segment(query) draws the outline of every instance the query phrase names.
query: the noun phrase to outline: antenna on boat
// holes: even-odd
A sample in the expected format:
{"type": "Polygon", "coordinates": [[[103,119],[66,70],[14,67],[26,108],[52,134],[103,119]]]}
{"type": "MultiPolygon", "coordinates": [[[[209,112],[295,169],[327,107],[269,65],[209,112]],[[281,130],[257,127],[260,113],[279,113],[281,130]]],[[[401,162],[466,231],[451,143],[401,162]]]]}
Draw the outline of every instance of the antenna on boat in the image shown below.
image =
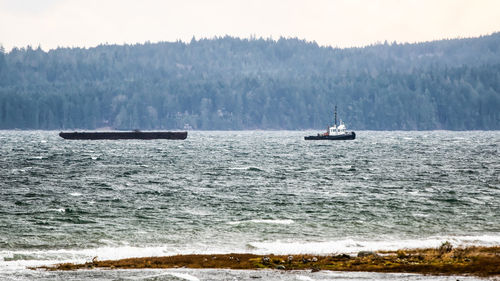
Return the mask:
{"type": "Polygon", "coordinates": [[[334,115],[335,117],[335,127],[337,127],[337,105],[335,105],[334,115]]]}

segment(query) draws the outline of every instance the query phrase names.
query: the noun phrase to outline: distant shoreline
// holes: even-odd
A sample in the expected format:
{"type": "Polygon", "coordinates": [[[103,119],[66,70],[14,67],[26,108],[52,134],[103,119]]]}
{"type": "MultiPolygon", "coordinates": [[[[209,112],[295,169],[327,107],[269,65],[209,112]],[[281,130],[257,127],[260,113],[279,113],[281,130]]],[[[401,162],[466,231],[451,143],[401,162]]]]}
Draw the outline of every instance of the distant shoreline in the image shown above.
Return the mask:
{"type": "Polygon", "coordinates": [[[358,271],[388,273],[414,273],[436,275],[470,275],[483,277],[500,276],[500,246],[490,247],[479,247],[453,248],[450,243],[445,242],[438,248],[414,249],[405,249],[394,251],[361,251],[355,257],[346,254],[323,256],[306,254],[302,255],[281,255],[227,254],[182,255],[158,257],[131,258],[115,260],[100,260],[96,256],[92,261],[81,264],[65,263],[48,266],[35,267],[30,269],[43,269],[52,271],[102,268],[107,269],[185,268],[202,269],[214,268],[225,269],[265,269],[288,270],[310,270],[314,272],[322,270],[343,271],[358,271]]]}

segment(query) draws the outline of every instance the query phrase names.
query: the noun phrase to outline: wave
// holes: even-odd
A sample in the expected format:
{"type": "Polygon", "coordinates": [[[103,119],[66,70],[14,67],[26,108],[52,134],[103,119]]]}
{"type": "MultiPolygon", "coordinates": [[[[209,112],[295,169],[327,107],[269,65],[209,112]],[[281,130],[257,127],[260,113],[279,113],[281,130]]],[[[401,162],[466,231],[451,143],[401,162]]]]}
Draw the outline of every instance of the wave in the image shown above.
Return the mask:
{"type": "Polygon", "coordinates": [[[201,280],[192,275],[185,273],[168,273],[168,274],[178,278],[183,279],[190,281],[197,281],[201,280]]]}
{"type": "Polygon", "coordinates": [[[229,222],[226,224],[235,225],[246,224],[250,223],[261,224],[278,224],[287,225],[292,224],[295,222],[293,220],[289,219],[285,219],[281,220],[277,219],[254,219],[252,220],[235,221],[229,222]]]}
{"type": "MultiPolygon", "coordinates": [[[[183,254],[217,254],[240,253],[267,254],[308,254],[327,255],[343,253],[352,254],[362,251],[390,250],[424,248],[435,248],[440,246],[443,242],[448,241],[454,246],[500,246],[500,234],[496,235],[464,236],[438,236],[421,239],[408,239],[364,240],[349,239],[313,242],[309,241],[280,241],[258,242],[247,242],[236,245],[232,244],[206,245],[201,243],[181,246],[169,245],[164,245],[153,247],[113,246],[85,249],[33,250],[0,250],[0,271],[6,271],[29,267],[34,267],[67,262],[76,263],[90,262],[96,256],[99,260],[118,259],[137,257],[164,256],[183,254]]],[[[288,223],[288,220],[255,220],[269,222],[288,223]]]]}
{"type": "Polygon", "coordinates": [[[406,249],[429,248],[436,248],[446,241],[450,242],[454,247],[477,246],[500,246],[500,235],[482,235],[480,236],[438,236],[421,239],[399,239],[395,238],[390,240],[358,240],[350,239],[331,241],[314,242],[300,241],[293,241],[255,242],[249,243],[249,247],[255,254],[312,254],[325,255],[343,253],[350,254],[354,254],[360,251],[370,251],[391,250],[406,249]]]}
{"type": "Polygon", "coordinates": [[[240,247],[228,247],[223,245],[219,245],[198,243],[179,246],[167,245],[139,247],[124,245],[117,245],[111,241],[106,241],[115,245],[95,248],[81,249],[65,249],[43,250],[0,250],[0,272],[7,271],[13,271],[29,267],[48,266],[60,263],[80,263],[91,262],[96,256],[98,260],[114,260],[128,258],[134,258],[160,256],[168,256],[182,254],[203,254],[241,252],[249,252],[244,244],[240,247]]]}
{"type": "Polygon", "coordinates": [[[95,256],[100,260],[119,259],[135,257],[163,256],[177,254],[179,253],[171,250],[166,247],[143,247],[121,246],[115,247],[103,247],[87,249],[69,249],[47,250],[40,250],[32,251],[28,250],[10,251],[0,251],[0,271],[11,269],[42,266],[68,262],[73,263],[83,263],[92,261],[95,256]]]}
{"type": "Polygon", "coordinates": [[[249,166],[247,167],[232,167],[228,169],[233,170],[241,170],[245,171],[260,172],[264,172],[265,170],[261,168],[253,166],[249,166]]]}
{"type": "Polygon", "coordinates": [[[159,274],[143,276],[136,279],[139,280],[163,280],[162,276],[163,277],[167,276],[171,276],[175,277],[175,280],[179,279],[183,280],[194,281],[199,281],[200,279],[194,276],[187,273],[173,272],[165,272],[159,274]]]}

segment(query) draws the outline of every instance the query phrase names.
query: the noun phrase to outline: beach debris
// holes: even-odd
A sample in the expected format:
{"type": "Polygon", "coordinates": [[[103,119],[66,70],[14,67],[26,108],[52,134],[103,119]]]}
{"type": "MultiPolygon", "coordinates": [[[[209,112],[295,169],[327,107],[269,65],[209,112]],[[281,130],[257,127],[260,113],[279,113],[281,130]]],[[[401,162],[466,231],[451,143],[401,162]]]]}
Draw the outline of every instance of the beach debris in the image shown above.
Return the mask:
{"type": "Polygon", "coordinates": [[[276,269],[281,270],[286,270],[286,267],[283,265],[278,265],[277,264],[276,269]]]}
{"type": "Polygon", "coordinates": [[[338,254],[340,255],[332,256],[336,259],[347,259],[347,260],[351,258],[351,256],[347,254],[338,254]]]}
{"type": "Polygon", "coordinates": [[[358,251],[357,257],[365,257],[374,256],[378,256],[375,252],[371,251],[360,251],[359,253],[358,251]]]}
{"type": "Polygon", "coordinates": [[[408,256],[405,251],[402,250],[398,250],[396,253],[397,257],[400,259],[404,259],[408,257],[408,256]]]}
{"type": "Polygon", "coordinates": [[[441,255],[451,252],[453,250],[453,246],[452,245],[449,241],[446,241],[442,243],[438,250],[441,255]]]}
{"type": "Polygon", "coordinates": [[[265,256],[263,258],[262,256],[262,260],[261,258],[263,264],[267,265],[270,264],[271,260],[269,257],[265,256]]]}

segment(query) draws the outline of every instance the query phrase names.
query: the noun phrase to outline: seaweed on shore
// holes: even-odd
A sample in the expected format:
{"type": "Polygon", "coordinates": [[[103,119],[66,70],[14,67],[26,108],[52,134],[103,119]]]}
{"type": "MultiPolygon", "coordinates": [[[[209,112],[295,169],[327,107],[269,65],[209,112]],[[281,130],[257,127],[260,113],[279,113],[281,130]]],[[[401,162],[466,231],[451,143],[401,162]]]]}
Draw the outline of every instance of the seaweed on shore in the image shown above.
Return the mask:
{"type": "Polygon", "coordinates": [[[454,248],[448,243],[443,243],[442,247],[436,248],[371,252],[359,252],[357,256],[352,256],[344,254],[326,256],[304,255],[268,255],[234,254],[194,255],[181,255],[161,257],[132,258],[116,260],[99,260],[95,258],[90,262],[82,264],[65,263],[52,266],[44,266],[33,269],[60,270],[70,270],[100,268],[113,269],[173,268],[213,268],[236,269],[259,269],[263,268],[283,270],[308,270],[317,271],[321,270],[350,271],[415,273],[439,275],[473,275],[482,277],[500,275],[500,247],[476,247],[454,248]]]}

